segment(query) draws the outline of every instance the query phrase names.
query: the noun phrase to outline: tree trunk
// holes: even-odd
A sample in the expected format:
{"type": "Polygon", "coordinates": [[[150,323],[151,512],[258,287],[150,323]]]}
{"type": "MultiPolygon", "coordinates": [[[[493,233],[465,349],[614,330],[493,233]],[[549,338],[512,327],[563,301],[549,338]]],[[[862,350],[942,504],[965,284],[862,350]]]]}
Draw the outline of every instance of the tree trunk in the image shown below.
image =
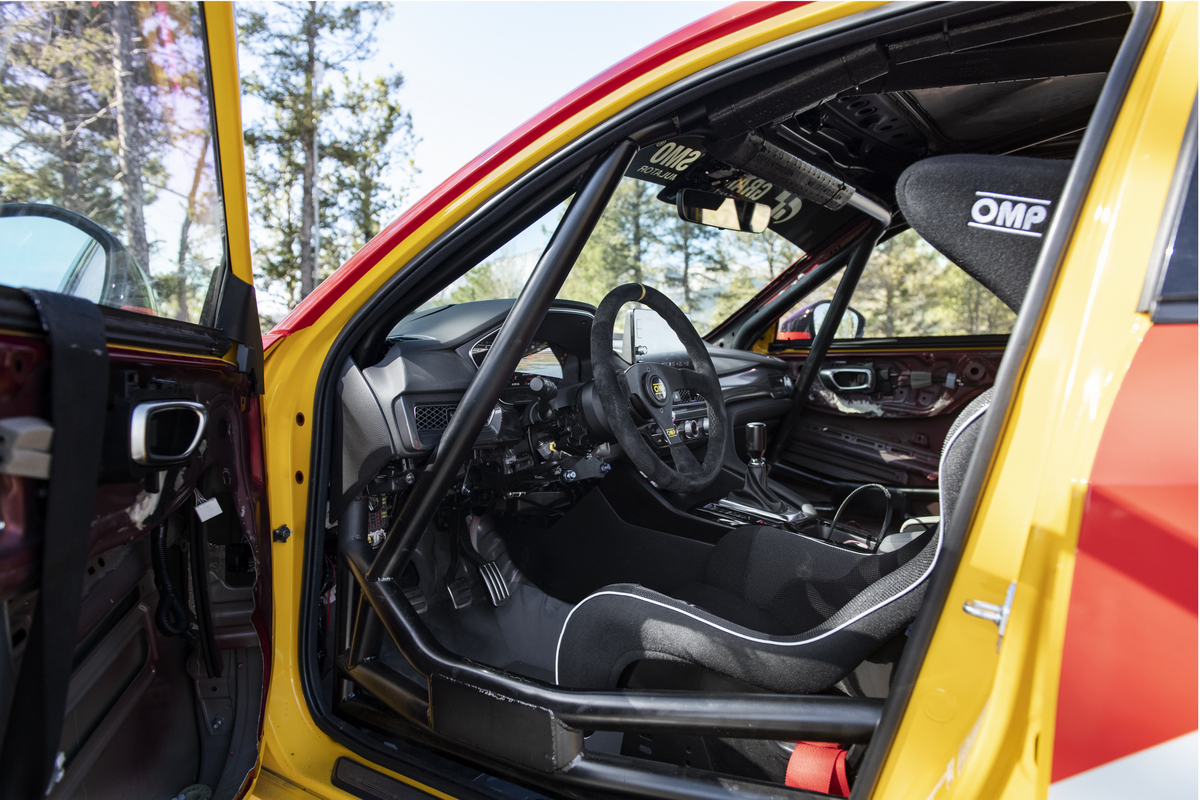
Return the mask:
{"type": "Polygon", "coordinates": [[[60,173],[62,177],[62,204],[65,209],[79,213],[84,213],[79,200],[79,186],[78,163],[76,149],[77,138],[74,131],[69,126],[64,115],[59,131],[59,141],[61,158],[60,165],[60,173]]]}
{"type": "Polygon", "coordinates": [[[633,241],[633,261],[632,282],[642,284],[644,280],[642,261],[642,242],[643,238],[641,222],[642,206],[640,192],[640,188],[635,188],[634,202],[633,241]]]}
{"type": "Polygon", "coordinates": [[[307,49],[307,58],[305,65],[307,95],[305,99],[308,113],[306,123],[301,129],[300,146],[303,153],[302,210],[300,239],[301,298],[308,296],[315,287],[315,256],[312,245],[315,218],[314,199],[315,175],[316,166],[313,157],[313,143],[316,132],[316,95],[315,76],[316,54],[316,8],[310,5],[305,26],[307,49]]]}
{"type": "Polygon", "coordinates": [[[178,280],[177,297],[178,308],[176,314],[176,319],[188,321],[188,302],[189,294],[187,282],[186,261],[189,243],[189,231],[197,212],[196,201],[206,161],[206,157],[211,135],[206,131],[203,137],[201,150],[195,166],[192,185],[188,196],[185,216],[181,225],[180,242],[177,265],[177,276],[178,280]]]}
{"type": "Polygon", "coordinates": [[[133,89],[133,41],[132,3],[114,3],[113,8],[113,66],[115,74],[115,106],[118,134],[118,148],[128,246],[136,261],[145,269],[149,270],[149,248],[146,236],[144,214],[144,194],[141,169],[141,155],[136,113],[136,100],[133,89]]]}
{"type": "Polygon", "coordinates": [[[16,26],[11,24],[8,25],[0,24],[0,85],[4,80],[7,68],[8,54],[11,42],[16,26]]]}

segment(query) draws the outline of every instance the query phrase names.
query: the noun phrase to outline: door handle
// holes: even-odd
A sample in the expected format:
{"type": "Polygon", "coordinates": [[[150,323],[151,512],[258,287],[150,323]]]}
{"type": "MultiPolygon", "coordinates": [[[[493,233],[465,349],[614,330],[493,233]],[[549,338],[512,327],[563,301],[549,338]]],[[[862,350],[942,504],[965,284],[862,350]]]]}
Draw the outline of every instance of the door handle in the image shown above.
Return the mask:
{"type": "Polygon", "coordinates": [[[874,369],[867,367],[832,367],[819,370],[819,377],[823,385],[830,390],[841,393],[869,393],[874,390],[876,379],[874,369]]]}
{"type": "Polygon", "coordinates": [[[206,408],[198,402],[180,401],[141,402],[133,409],[130,428],[130,456],[135,463],[147,466],[166,466],[181,463],[192,456],[204,435],[207,418],[206,408]]]}

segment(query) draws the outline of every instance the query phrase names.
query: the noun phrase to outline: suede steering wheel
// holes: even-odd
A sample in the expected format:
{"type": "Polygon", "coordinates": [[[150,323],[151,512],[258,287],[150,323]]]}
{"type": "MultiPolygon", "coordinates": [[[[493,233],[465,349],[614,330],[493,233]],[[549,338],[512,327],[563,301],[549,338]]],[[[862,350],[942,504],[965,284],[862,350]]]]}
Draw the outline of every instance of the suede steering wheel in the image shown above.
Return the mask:
{"type": "Polygon", "coordinates": [[[686,493],[699,492],[712,484],[720,473],[725,451],[727,416],[717,373],[703,341],[682,311],[667,297],[655,289],[638,284],[624,284],[609,292],[598,307],[591,330],[591,362],[596,391],[611,431],[635,465],[662,489],[686,493]],[[676,334],[688,353],[694,369],[679,369],[651,362],[638,362],[621,372],[614,362],[612,343],[616,317],[622,306],[631,302],[641,302],[659,314],[676,334]],[[675,427],[672,397],[679,389],[688,389],[706,399],[710,425],[706,453],[703,463],[698,462],[675,427]],[[631,401],[636,397],[667,438],[674,466],[669,466],[641,434],[630,414],[631,401]]]}

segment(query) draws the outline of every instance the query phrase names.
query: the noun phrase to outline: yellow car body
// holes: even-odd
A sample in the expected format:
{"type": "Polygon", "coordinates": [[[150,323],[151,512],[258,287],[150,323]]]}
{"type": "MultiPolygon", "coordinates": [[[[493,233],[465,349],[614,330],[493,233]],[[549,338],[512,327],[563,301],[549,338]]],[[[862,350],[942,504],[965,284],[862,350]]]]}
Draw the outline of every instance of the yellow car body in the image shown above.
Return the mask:
{"type": "MultiPolygon", "coordinates": [[[[1127,375],[1157,325],[1140,299],[1159,244],[1155,238],[1196,121],[1198,8],[1195,3],[1169,2],[1140,10],[1132,25],[1149,25],[1129,81],[1062,252],[1039,317],[1021,317],[1029,343],[1023,362],[1006,366],[1016,387],[932,639],[869,796],[901,800],[1067,797],[1054,772],[1063,715],[1080,713],[1077,701],[1060,702],[1066,643],[1071,629],[1081,526],[1088,512],[1089,484],[1127,375]],[[973,602],[1008,608],[1003,629],[962,611],[973,602]]],[[[367,758],[331,736],[315,716],[306,697],[300,648],[306,531],[321,523],[309,519],[317,395],[330,354],[346,326],[396,275],[529,172],[640,102],[668,94],[678,82],[801,35],[850,30],[888,9],[877,2],[739,4],[681,30],[590,81],[476,159],[388,227],[264,337],[262,395],[258,397],[269,531],[290,530],[269,546],[271,613],[269,671],[257,767],[247,795],[265,800],[357,797],[330,782],[339,758],[353,759],[436,798],[452,796],[367,758]]],[[[235,22],[232,4],[207,3],[202,6],[207,31],[230,269],[238,280],[253,285],[235,22]]],[[[1170,342],[1192,343],[1162,382],[1192,420],[1179,426],[1181,441],[1151,435],[1143,451],[1126,454],[1131,468],[1163,458],[1163,451],[1196,453],[1196,324],[1180,325],[1170,342]]],[[[1183,551],[1195,560],[1195,471],[1171,484],[1173,502],[1192,503],[1192,531],[1180,534],[1183,551]]],[[[1193,649],[1181,672],[1195,683],[1195,597],[1191,598],[1191,629],[1180,636],[1193,649]]],[[[1195,758],[1195,709],[1188,729],[1179,731],[1195,758]]],[[[236,343],[222,361],[238,364],[236,343]]]]}
{"type": "MultiPolygon", "coordinates": [[[[1187,2],[1163,4],[1119,115],[1056,280],[1053,298],[1041,320],[983,497],[972,522],[968,545],[929,653],[874,796],[891,798],[1044,797],[1050,784],[1056,700],[1079,521],[1092,462],[1121,381],[1151,323],[1148,314],[1135,311],[1153,241],[1145,232],[1156,230],[1197,89],[1196,6],[1187,2]],[[962,604],[973,597],[1000,604],[1010,583],[1017,587],[1003,650],[997,654],[995,629],[961,613],[962,604]]],[[[304,530],[306,484],[277,478],[307,472],[311,442],[297,415],[307,415],[325,352],[357,307],[415,255],[526,170],[621,109],[687,75],[791,34],[861,13],[876,3],[818,3],[792,9],[681,55],[577,113],[489,172],[379,259],[312,324],[285,334],[267,348],[263,412],[271,524],[304,530]]],[[[296,542],[274,547],[275,647],[257,797],[351,797],[328,785],[335,759],[354,754],[325,736],[312,719],[297,683],[296,610],[299,604],[300,552],[296,542]]]]}

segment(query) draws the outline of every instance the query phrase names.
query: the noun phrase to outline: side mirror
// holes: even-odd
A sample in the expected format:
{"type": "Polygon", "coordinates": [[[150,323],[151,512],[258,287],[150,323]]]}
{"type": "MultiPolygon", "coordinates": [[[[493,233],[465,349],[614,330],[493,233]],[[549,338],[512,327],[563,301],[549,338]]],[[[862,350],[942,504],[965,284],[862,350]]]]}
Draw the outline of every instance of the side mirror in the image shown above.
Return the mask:
{"type": "Polygon", "coordinates": [[[0,246],[5,254],[4,284],[54,291],[87,299],[98,304],[157,315],[157,304],[149,277],[125,246],[106,229],[83,216],[55,206],[43,204],[0,203],[0,246]]]}
{"type": "MultiPolygon", "coordinates": [[[[802,308],[791,316],[780,321],[776,339],[783,341],[795,341],[812,340],[825,322],[830,304],[830,300],[822,300],[802,308]]],[[[865,317],[858,311],[852,308],[847,308],[840,321],[834,339],[862,339],[865,328],[865,317]]]]}
{"type": "Polygon", "coordinates": [[[717,228],[759,234],[766,230],[770,222],[772,209],[768,205],[725,197],[717,194],[694,189],[682,189],[677,194],[677,208],[680,219],[717,228]]]}

